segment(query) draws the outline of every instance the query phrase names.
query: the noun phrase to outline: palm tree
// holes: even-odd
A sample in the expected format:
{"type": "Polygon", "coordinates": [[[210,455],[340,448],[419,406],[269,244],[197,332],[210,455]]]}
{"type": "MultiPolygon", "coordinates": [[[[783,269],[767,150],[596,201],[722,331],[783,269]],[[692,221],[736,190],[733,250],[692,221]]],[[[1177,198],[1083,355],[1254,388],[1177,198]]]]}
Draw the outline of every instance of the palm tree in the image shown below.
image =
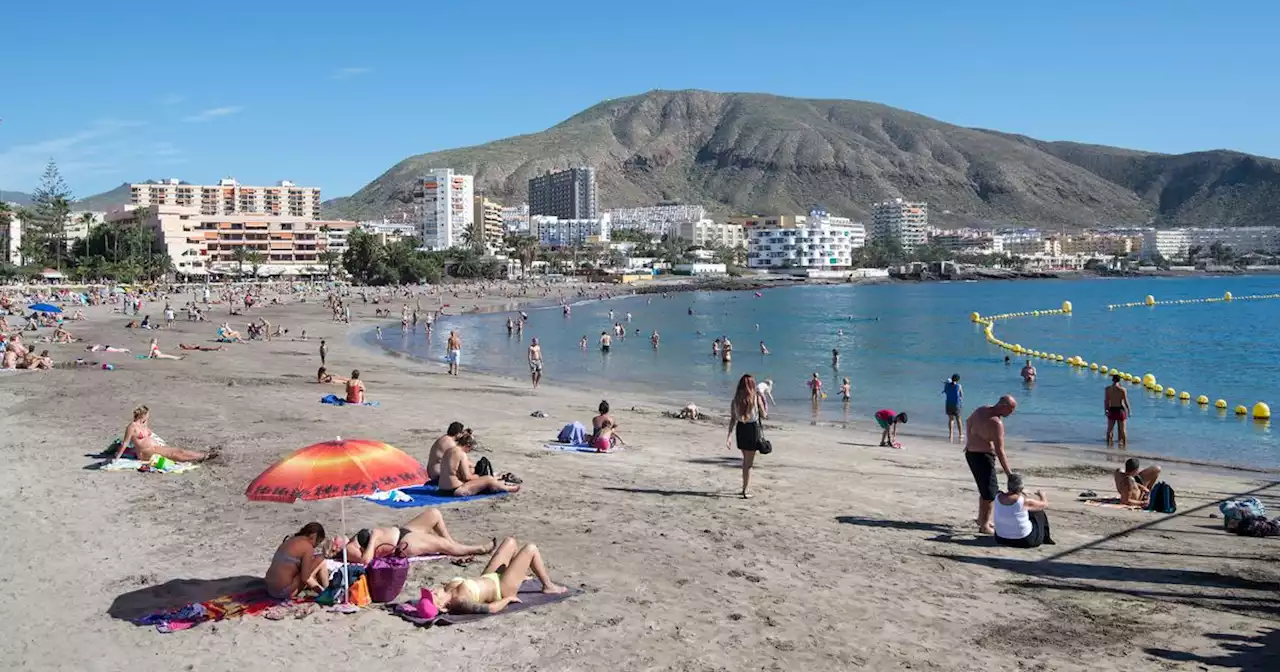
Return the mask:
{"type": "Polygon", "coordinates": [[[267,259],[266,255],[261,252],[256,250],[246,252],[245,261],[251,265],[253,276],[256,278],[262,265],[264,265],[267,259]]]}
{"type": "Polygon", "coordinates": [[[460,237],[464,245],[478,254],[483,254],[485,245],[484,236],[484,229],[482,221],[474,221],[461,231],[460,237]]]}
{"type": "Polygon", "coordinates": [[[326,265],[328,279],[332,279],[334,267],[341,260],[341,256],[337,251],[327,249],[318,255],[319,260],[326,265]]]}
{"type": "Polygon", "coordinates": [[[249,257],[249,250],[242,245],[234,247],[231,256],[233,261],[237,263],[238,276],[243,276],[243,267],[249,257]]]}
{"type": "Polygon", "coordinates": [[[9,260],[9,249],[10,244],[9,233],[9,226],[13,220],[14,214],[12,209],[7,202],[0,201],[0,243],[3,247],[0,250],[0,263],[7,263],[9,260]]]}
{"type": "Polygon", "coordinates": [[[522,268],[522,277],[526,276],[533,262],[538,255],[539,249],[539,244],[537,239],[528,235],[521,235],[508,238],[508,244],[514,255],[521,260],[522,268]]]}

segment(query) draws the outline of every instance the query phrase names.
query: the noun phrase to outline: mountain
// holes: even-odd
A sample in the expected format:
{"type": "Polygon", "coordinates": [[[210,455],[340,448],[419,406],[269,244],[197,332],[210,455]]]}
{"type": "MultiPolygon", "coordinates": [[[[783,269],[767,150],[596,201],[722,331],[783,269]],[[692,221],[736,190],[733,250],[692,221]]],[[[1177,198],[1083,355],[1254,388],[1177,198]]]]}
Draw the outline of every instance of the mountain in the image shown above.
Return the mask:
{"type": "MultiPolygon", "coordinates": [[[[77,210],[108,211],[129,203],[131,194],[128,182],[112,190],[87,197],[73,202],[72,209],[77,210]]],[[[29,206],[31,202],[31,195],[26,193],[4,190],[0,192],[0,200],[7,202],[14,202],[21,206],[29,206]]]]}
{"type": "Polygon", "coordinates": [[[506,203],[524,202],[530,176],[576,164],[595,166],[602,208],[674,201],[705,204],[718,213],[803,213],[816,203],[835,213],[866,219],[870,203],[894,197],[929,201],[931,216],[938,220],[1039,225],[1156,224],[1240,225],[1272,222],[1280,207],[1280,161],[1228,151],[1211,151],[1172,155],[1066,142],[1048,142],[1013,134],[957,126],[884,105],[862,101],[800,99],[761,94],[692,91],[654,91],[598,104],[545,131],[484,144],[408,157],[351,196],[325,202],[325,216],[367,220],[406,210],[411,198],[411,182],[433,168],[449,168],[476,175],[476,189],[506,203]]]}

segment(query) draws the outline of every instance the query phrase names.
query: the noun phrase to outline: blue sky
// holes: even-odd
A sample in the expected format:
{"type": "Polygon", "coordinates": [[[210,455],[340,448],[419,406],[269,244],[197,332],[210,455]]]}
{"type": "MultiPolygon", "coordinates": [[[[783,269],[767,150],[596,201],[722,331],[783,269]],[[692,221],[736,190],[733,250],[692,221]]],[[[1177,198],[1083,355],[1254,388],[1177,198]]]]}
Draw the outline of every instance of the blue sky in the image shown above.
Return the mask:
{"type": "Polygon", "coordinates": [[[322,188],[327,198],[352,193],[406,156],[541,130],[601,100],[657,89],[696,88],[877,101],[959,124],[1064,139],[1170,152],[1228,148],[1280,158],[1280,87],[1275,86],[1280,3],[1247,1],[1224,4],[1184,0],[1068,3],[815,0],[795,3],[701,0],[620,3],[574,0],[551,2],[238,2],[141,4],[74,0],[58,3],[9,3],[0,15],[6,28],[0,54],[0,189],[31,190],[48,158],[55,158],[76,195],[89,195],[128,181],[171,176],[202,183],[230,175],[254,184],[284,179],[322,188]]]}

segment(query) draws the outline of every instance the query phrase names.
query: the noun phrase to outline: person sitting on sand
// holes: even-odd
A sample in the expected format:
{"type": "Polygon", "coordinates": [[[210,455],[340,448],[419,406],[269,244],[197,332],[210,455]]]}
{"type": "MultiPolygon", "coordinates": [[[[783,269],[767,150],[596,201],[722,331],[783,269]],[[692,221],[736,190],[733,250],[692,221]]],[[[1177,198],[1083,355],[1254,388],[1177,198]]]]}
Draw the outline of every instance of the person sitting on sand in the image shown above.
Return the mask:
{"type": "Polygon", "coordinates": [[[179,346],[181,350],[188,351],[221,351],[225,349],[225,345],[209,346],[194,344],[180,343],[179,346]]]}
{"type": "Polygon", "coordinates": [[[507,483],[493,476],[479,476],[475,474],[473,466],[466,455],[474,448],[474,441],[455,441],[454,445],[446,448],[442,457],[437,486],[439,495],[447,497],[462,497],[488,493],[519,492],[520,486],[507,483]]]}
{"type": "Polygon", "coordinates": [[[568,589],[555,583],[548,575],[539,549],[532,543],[520,548],[516,539],[508,536],[497,548],[478,579],[456,577],[448,581],[443,587],[430,591],[432,601],[440,612],[458,614],[497,614],[513,603],[519,603],[518,592],[527,575],[532,572],[542,585],[542,591],[547,594],[562,594],[568,589]]]}
{"type": "Polygon", "coordinates": [[[70,343],[74,340],[70,332],[61,325],[58,325],[53,333],[51,342],[56,343],[70,343]]]}
{"type": "Polygon", "coordinates": [[[326,367],[320,366],[317,372],[316,383],[323,384],[339,384],[344,385],[348,383],[349,379],[344,377],[336,376],[328,373],[326,367]]]}
{"type": "Polygon", "coordinates": [[[326,570],[325,553],[320,549],[326,538],[323,526],[317,522],[311,522],[304,526],[296,533],[282,542],[275,552],[264,577],[268,594],[275,599],[290,599],[306,588],[322,591],[328,587],[329,574],[326,570]]]}
{"type": "Polygon", "coordinates": [[[133,421],[128,425],[115,456],[116,460],[120,458],[128,447],[132,447],[139,460],[149,462],[156,454],[175,461],[188,462],[200,462],[216,457],[216,451],[205,453],[163,445],[155,441],[149,423],[149,408],[142,404],[133,410],[133,421]]]}
{"type": "Polygon", "coordinates": [[[83,309],[77,309],[72,315],[69,319],[73,321],[82,321],[86,319],[83,309]]]}
{"type": "Polygon", "coordinates": [[[457,439],[467,433],[462,422],[454,421],[448,425],[445,434],[435,440],[429,450],[426,466],[428,477],[427,484],[433,484],[438,481],[446,452],[457,445],[457,439]]]}
{"type": "Polygon", "coordinates": [[[618,423],[610,414],[610,408],[609,404],[606,400],[602,400],[598,407],[599,415],[592,418],[592,428],[593,432],[589,442],[594,447],[596,439],[603,425],[606,421],[610,423],[611,429],[615,435],[618,428],[618,423]]]}
{"type": "Polygon", "coordinates": [[[1122,468],[1117,468],[1113,473],[1116,488],[1119,494],[1121,504],[1136,506],[1147,506],[1151,488],[1159,479],[1161,472],[1161,467],[1154,465],[1140,471],[1140,461],[1136,458],[1128,458],[1122,468]]]}
{"type": "Polygon", "coordinates": [[[359,380],[360,372],[357,370],[353,370],[350,379],[346,381],[346,395],[345,400],[347,403],[358,404],[364,403],[365,386],[363,382],[359,380]]]}
{"type": "Polygon", "coordinates": [[[626,445],[621,437],[616,433],[612,420],[605,419],[592,439],[591,445],[599,452],[608,452],[617,445],[626,445]]]}
{"type": "Polygon", "coordinates": [[[47,370],[53,368],[53,362],[48,350],[44,350],[38,355],[33,352],[29,353],[24,363],[19,365],[19,368],[24,368],[34,370],[47,370]]]}
{"type": "Polygon", "coordinates": [[[339,539],[339,554],[342,545],[345,541],[348,561],[366,565],[377,557],[383,557],[395,553],[407,558],[428,555],[444,555],[458,557],[489,554],[495,550],[496,538],[487,545],[466,545],[455,540],[449,532],[439,509],[431,508],[398,527],[378,527],[361,529],[349,540],[339,539]]]}
{"type": "Polygon", "coordinates": [[[1050,529],[1046,511],[1048,504],[1047,499],[1041,491],[1037,491],[1032,495],[1026,495],[1023,490],[1023,477],[1017,473],[1010,473],[1007,478],[1006,491],[997,495],[994,508],[994,524],[996,541],[1001,545],[1020,548],[1035,548],[1043,544],[1048,545],[1055,545],[1050,535],[1050,529]]]}
{"type": "Polygon", "coordinates": [[[229,342],[244,343],[245,341],[239,331],[231,329],[228,322],[224,322],[218,331],[218,338],[225,341],[229,342]]]}
{"type": "Polygon", "coordinates": [[[154,338],[150,340],[148,358],[153,359],[179,360],[183,357],[162,353],[158,345],[158,338],[154,338]]]}

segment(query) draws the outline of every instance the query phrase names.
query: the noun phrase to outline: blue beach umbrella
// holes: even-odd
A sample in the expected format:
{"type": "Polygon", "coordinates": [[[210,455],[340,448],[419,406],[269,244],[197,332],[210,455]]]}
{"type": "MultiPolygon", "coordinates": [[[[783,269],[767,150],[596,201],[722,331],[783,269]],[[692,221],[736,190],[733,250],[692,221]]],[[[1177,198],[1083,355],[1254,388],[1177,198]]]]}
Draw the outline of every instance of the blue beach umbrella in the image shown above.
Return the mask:
{"type": "Polygon", "coordinates": [[[55,313],[59,313],[63,312],[61,308],[47,303],[38,303],[28,306],[28,309],[41,312],[55,313]]]}

